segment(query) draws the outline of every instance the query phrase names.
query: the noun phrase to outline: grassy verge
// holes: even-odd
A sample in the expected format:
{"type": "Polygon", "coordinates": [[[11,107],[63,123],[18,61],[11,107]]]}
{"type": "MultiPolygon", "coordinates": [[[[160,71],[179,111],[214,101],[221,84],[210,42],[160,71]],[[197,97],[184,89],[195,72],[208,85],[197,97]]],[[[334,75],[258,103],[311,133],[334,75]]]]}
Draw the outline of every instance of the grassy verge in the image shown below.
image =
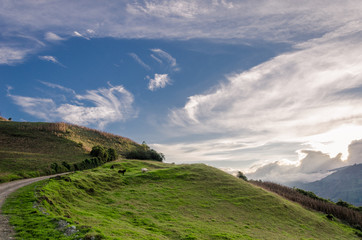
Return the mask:
{"type": "Polygon", "coordinates": [[[11,221],[16,227],[19,239],[72,239],[80,238],[119,239],[358,239],[353,229],[337,221],[330,221],[324,215],[307,210],[298,205],[218,170],[201,164],[189,165],[173,165],[156,162],[123,160],[118,162],[109,163],[94,169],[76,173],[65,177],[48,180],[34,190],[35,185],[28,187],[9,199],[4,207],[4,212],[11,214],[11,221]],[[64,219],[81,231],[67,238],[61,231],[55,230],[60,219],[64,219]],[[118,174],[119,169],[127,169],[125,176],[118,174]],[[142,174],[141,168],[146,167],[151,171],[142,174]],[[18,208],[28,209],[24,214],[18,208]],[[26,195],[28,200],[20,200],[26,195]],[[37,238],[31,238],[35,232],[37,238]],[[38,207],[34,208],[34,201],[38,207]]]}

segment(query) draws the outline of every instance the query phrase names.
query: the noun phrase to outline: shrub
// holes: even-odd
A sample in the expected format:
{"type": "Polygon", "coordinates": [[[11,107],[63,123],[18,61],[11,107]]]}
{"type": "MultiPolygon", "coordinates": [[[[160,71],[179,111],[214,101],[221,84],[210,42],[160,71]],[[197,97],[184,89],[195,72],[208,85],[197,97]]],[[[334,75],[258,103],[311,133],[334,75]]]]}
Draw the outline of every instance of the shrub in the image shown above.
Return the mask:
{"type": "Polygon", "coordinates": [[[237,177],[246,181],[248,181],[247,177],[240,171],[238,171],[237,176],[237,177]]]}
{"type": "Polygon", "coordinates": [[[94,146],[91,151],[90,154],[92,157],[96,157],[100,159],[103,162],[107,162],[108,158],[108,152],[104,147],[97,145],[98,146],[94,146]]]}
{"type": "Polygon", "coordinates": [[[53,171],[53,172],[58,173],[58,172],[60,169],[57,163],[55,162],[51,164],[50,167],[53,171]]]}
{"type": "Polygon", "coordinates": [[[108,153],[108,161],[113,161],[117,159],[118,158],[118,154],[115,149],[111,148],[110,147],[107,151],[108,153]]]}
{"type": "Polygon", "coordinates": [[[126,158],[131,159],[149,160],[153,160],[162,162],[165,158],[163,154],[156,151],[150,148],[144,143],[141,145],[142,146],[135,149],[128,151],[125,155],[126,158]]]}
{"type": "Polygon", "coordinates": [[[71,169],[71,167],[67,162],[63,161],[62,164],[69,172],[71,169]]]}

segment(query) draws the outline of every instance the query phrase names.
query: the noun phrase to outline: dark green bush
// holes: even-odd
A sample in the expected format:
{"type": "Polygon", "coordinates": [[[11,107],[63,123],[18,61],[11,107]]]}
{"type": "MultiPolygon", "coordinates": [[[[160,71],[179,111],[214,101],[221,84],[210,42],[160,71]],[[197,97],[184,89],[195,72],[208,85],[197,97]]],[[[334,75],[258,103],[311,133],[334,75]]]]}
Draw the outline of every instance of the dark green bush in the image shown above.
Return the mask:
{"type": "Polygon", "coordinates": [[[240,171],[238,171],[237,176],[237,177],[246,181],[248,181],[247,177],[240,171]]]}
{"type": "Polygon", "coordinates": [[[118,154],[115,149],[111,148],[110,147],[107,151],[108,153],[108,161],[113,161],[117,159],[118,158],[118,154]]]}
{"type": "Polygon", "coordinates": [[[63,161],[62,164],[69,172],[71,169],[71,167],[67,162],[63,161]]]}
{"type": "Polygon", "coordinates": [[[94,146],[91,151],[90,154],[92,157],[96,157],[100,159],[103,162],[107,162],[108,158],[108,152],[104,147],[97,145],[98,146],[94,146]]]}
{"type": "Polygon", "coordinates": [[[55,162],[51,164],[50,167],[54,173],[58,173],[60,169],[60,168],[56,162],[55,162]]]}
{"type": "Polygon", "coordinates": [[[161,153],[159,153],[153,149],[151,149],[144,141],[141,146],[136,148],[136,149],[131,150],[124,154],[126,158],[131,159],[149,160],[153,160],[162,162],[165,158],[163,154],[161,153]]]}

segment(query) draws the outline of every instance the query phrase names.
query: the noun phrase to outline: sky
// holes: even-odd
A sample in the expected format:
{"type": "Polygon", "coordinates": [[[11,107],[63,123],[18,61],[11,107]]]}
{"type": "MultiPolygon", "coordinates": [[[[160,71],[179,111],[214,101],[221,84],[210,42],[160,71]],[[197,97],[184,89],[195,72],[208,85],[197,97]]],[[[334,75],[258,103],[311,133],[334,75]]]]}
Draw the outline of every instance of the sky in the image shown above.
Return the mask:
{"type": "Polygon", "coordinates": [[[32,121],[65,122],[86,126],[124,136],[139,142],[145,141],[153,148],[165,154],[166,162],[185,163],[204,163],[232,173],[243,171],[249,178],[268,180],[283,183],[298,181],[315,181],[331,173],[333,169],[362,162],[362,6],[359,1],[323,1],[268,1],[188,0],[80,1],[52,0],[14,1],[0,0],[0,115],[15,121],[32,121]]]}

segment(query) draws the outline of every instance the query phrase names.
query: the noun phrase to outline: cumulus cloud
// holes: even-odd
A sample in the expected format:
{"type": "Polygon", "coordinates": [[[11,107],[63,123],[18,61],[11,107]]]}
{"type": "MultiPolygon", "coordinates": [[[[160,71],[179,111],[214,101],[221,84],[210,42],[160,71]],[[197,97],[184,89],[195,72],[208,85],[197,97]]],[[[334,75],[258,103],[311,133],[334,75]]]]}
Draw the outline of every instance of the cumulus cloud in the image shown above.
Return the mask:
{"type": "Polygon", "coordinates": [[[95,90],[87,90],[85,94],[76,94],[73,90],[54,84],[44,82],[45,85],[54,88],[58,88],[64,91],[71,93],[71,98],[65,103],[58,103],[49,98],[39,98],[20,96],[11,94],[9,88],[8,96],[27,113],[41,119],[48,121],[62,121],[84,125],[96,125],[100,128],[104,128],[108,123],[119,121],[124,121],[137,116],[137,112],[132,106],[134,99],[133,95],[122,86],[111,86],[108,88],[102,88],[95,90]],[[75,99],[76,101],[71,101],[75,99]]]}
{"type": "Polygon", "coordinates": [[[334,172],[335,169],[349,165],[362,163],[362,152],[361,150],[362,140],[355,140],[349,146],[349,158],[345,161],[341,161],[341,154],[340,154],[333,158],[328,155],[318,151],[304,151],[305,157],[297,164],[288,164],[278,161],[261,166],[255,166],[254,172],[250,172],[246,175],[252,179],[260,179],[266,181],[271,181],[286,184],[291,184],[294,182],[313,182],[329,175],[334,172]]]}
{"type": "Polygon", "coordinates": [[[151,70],[151,67],[142,61],[138,55],[134,53],[129,53],[130,56],[139,64],[143,67],[148,70],[151,70]]]}
{"type": "Polygon", "coordinates": [[[154,91],[160,88],[164,88],[171,83],[171,81],[168,75],[169,74],[157,74],[157,72],[154,76],[154,78],[152,79],[149,77],[148,76],[149,82],[148,89],[152,91],[154,91]]]}

